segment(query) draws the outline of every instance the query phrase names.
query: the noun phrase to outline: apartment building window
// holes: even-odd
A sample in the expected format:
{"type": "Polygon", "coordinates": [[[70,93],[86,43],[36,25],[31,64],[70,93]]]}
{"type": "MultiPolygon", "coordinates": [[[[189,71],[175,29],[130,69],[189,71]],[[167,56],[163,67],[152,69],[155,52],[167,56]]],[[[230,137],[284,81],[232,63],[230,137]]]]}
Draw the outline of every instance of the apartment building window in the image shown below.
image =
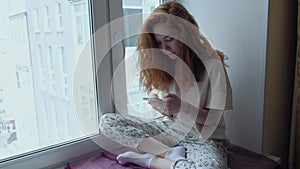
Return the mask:
{"type": "Polygon", "coordinates": [[[40,31],[40,21],[39,10],[38,9],[34,9],[34,14],[33,12],[34,16],[33,18],[34,20],[34,29],[36,33],[39,33],[40,31]]]}
{"type": "Polygon", "coordinates": [[[59,141],[60,139],[65,138],[59,134],[60,132],[60,127],[59,122],[60,114],[59,116],[56,104],[53,108],[53,113],[52,111],[53,117],[54,124],[53,127],[55,131],[54,134],[55,132],[55,141],[59,141]]]}
{"type": "Polygon", "coordinates": [[[84,45],[89,39],[90,36],[88,32],[89,32],[89,27],[87,27],[87,23],[89,22],[87,13],[88,7],[86,2],[78,2],[74,5],[74,9],[75,21],[77,36],[77,44],[80,45],[84,45]]]}
{"type": "Polygon", "coordinates": [[[55,61],[52,49],[52,46],[48,46],[48,52],[49,64],[49,68],[50,84],[50,90],[54,96],[56,93],[56,76],[55,78],[56,74],[55,76],[54,63],[55,61]]]}
{"type": "Polygon", "coordinates": [[[49,8],[50,7],[46,6],[44,8],[44,26],[45,32],[50,32],[50,15],[49,8]]]}
{"type": "Polygon", "coordinates": [[[18,88],[20,88],[24,89],[28,91],[31,91],[31,87],[32,85],[31,81],[30,68],[27,66],[22,65],[18,64],[17,63],[15,67],[16,75],[16,83],[18,88]]]}
{"type": "Polygon", "coordinates": [[[17,87],[20,88],[21,88],[21,84],[20,73],[19,71],[16,71],[16,79],[17,87]]]}
{"type": "Polygon", "coordinates": [[[59,49],[61,61],[62,79],[62,91],[63,95],[67,101],[68,99],[69,101],[69,91],[68,78],[67,67],[67,63],[68,63],[66,59],[67,59],[66,54],[65,56],[65,51],[64,47],[60,47],[59,49]]]}
{"type": "Polygon", "coordinates": [[[94,98],[92,89],[87,86],[80,86],[81,97],[81,101],[82,105],[81,104],[83,114],[87,116],[85,117],[91,118],[94,116],[90,113],[95,111],[94,108],[93,103],[94,105],[94,98]]]}
{"type": "Polygon", "coordinates": [[[44,101],[42,107],[43,105],[43,117],[42,115],[43,119],[43,124],[41,128],[43,131],[44,132],[40,134],[44,137],[43,139],[48,141],[40,141],[42,142],[41,144],[45,145],[49,144],[49,142],[51,138],[51,132],[49,132],[49,128],[51,125],[50,119],[50,115],[48,106],[47,101],[44,101]]]}
{"type": "Polygon", "coordinates": [[[37,48],[37,54],[38,66],[40,81],[40,85],[41,89],[45,90],[45,67],[43,61],[44,63],[44,61],[42,53],[42,49],[41,45],[38,45],[37,48]]]}
{"type": "Polygon", "coordinates": [[[17,44],[23,44],[27,42],[27,38],[26,34],[27,34],[26,28],[23,27],[26,26],[26,15],[23,13],[19,13],[21,14],[17,14],[8,18],[11,26],[11,32],[12,40],[17,44]]]}
{"type": "Polygon", "coordinates": [[[59,32],[63,31],[63,21],[62,16],[63,18],[62,11],[62,4],[58,2],[56,4],[56,28],[58,32],[59,30],[59,32]]]}

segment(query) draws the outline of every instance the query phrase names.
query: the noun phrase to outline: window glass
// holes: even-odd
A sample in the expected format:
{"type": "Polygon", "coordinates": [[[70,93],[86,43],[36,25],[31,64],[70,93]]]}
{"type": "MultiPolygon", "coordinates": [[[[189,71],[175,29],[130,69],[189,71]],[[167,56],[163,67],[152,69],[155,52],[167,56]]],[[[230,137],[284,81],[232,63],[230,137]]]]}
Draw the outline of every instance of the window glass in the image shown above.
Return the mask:
{"type": "MultiPolygon", "coordinates": [[[[144,118],[155,118],[161,115],[159,113],[151,109],[151,108],[146,101],[141,98],[148,96],[139,85],[139,73],[136,69],[132,70],[137,67],[137,58],[132,58],[127,60],[126,58],[133,56],[135,52],[137,43],[137,39],[138,35],[133,35],[135,36],[130,36],[124,40],[125,46],[125,62],[126,72],[134,73],[133,77],[127,73],[126,74],[128,102],[127,104],[128,114],[144,118]]],[[[123,16],[128,16],[124,18],[124,28],[125,36],[131,32],[139,33],[144,20],[148,17],[142,13],[150,13],[160,4],[160,0],[122,0],[123,8],[123,16]],[[134,20],[130,19],[130,15],[134,15],[141,14],[139,18],[134,20]]]]}
{"type": "Polygon", "coordinates": [[[34,16],[33,16],[35,21],[34,26],[35,26],[35,30],[37,33],[40,32],[39,17],[39,13],[38,9],[34,9],[34,16]]]}
{"type": "Polygon", "coordinates": [[[63,25],[62,16],[62,12],[61,3],[57,3],[56,6],[57,10],[56,8],[56,21],[57,31],[62,31],[63,25]]]}
{"type": "Polygon", "coordinates": [[[0,162],[14,156],[32,152],[68,142],[84,138],[92,134],[98,134],[97,121],[95,89],[92,66],[93,62],[91,51],[82,56],[80,55],[89,39],[91,32],[89,0],[58,0],[54,1],[44,0],[29,0],[7,1],[0,1],[0,22],[2,23],[0,29],[0,73],[0,162]],[[90,66],[85,66],[87,73],[91,78],[85,79],[84,83],[77,83],[73,81],[80,57],[84,57],[84,61],[90,66]],[[90,128],[88,134],[84,129],[78,116],[79,113],[86,113],[90,128]],[[59,28],[59,34],[54,27],[59,28]],[[75,93],[79,97],[74,97],[75,93]]]}
{"type": "Polygon", "coordinates": [[[46,6],[44,8],[45,13],[44,14],[44,19],[45,31],[49,32],[50,30],[50,17],[49,8],[50,7],[46,6]]]}
{"type": "Polygon", "coordinates": [[[75,18],[75,25],[77,36],[77,41],[78,45],[84,45],[87,41],[89,38],[89,26],[85,23],[88,23],[89,22],[87,16],[87,3],[79,3],[77,2],[74,4],[73,11],[75,18]]]}
{"type": "MultiPolygon", "coordinates": [[[[126,31],[139,31],[140,29],[140,25],[142,25],[142,18],[141,18],[138,20],[136,20],[136,25],[138,25],[139,26],[134,26],[129,23],[126,19],[125,17],[124,20],[124,29],[126,32],[124,33],[129,33],[126,31]]],[[[123,8],[123,16],[127,16],[129,15],[142,13],[142,8],[134,8],[126,7],[128,8],[123,8]]],[[[126,39],[125,40],[125,46],[128,47],[135,47],[137,44],[137,39],[138,35],[137,35],[130,37],[126,39]]]]}

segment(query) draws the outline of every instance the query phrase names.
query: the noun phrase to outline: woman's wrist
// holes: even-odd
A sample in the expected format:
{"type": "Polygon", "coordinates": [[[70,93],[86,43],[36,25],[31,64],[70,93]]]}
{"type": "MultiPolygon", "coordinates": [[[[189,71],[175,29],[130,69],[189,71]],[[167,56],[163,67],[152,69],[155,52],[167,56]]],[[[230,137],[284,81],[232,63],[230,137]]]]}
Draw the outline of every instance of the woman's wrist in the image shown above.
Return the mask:
{"type": "Polygon", "coordinates": [[[180,111],[186,114],[191,120],[194,119],[196,123],[204,124],[207,116],[208,115],[208,111],[207,109],[199,108],[196,107],[188,103],[184,102],[182,102],[181,110],[180,111]]]}

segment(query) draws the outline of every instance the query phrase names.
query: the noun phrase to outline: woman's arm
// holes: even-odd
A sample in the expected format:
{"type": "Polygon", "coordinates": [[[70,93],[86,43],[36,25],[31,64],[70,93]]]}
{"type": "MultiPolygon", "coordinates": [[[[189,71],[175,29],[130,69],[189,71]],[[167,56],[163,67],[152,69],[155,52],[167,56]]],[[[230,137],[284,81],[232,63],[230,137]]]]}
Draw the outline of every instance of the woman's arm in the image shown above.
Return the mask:
{"type": "Polygon", "coordinates": [[[189,120],[185,122],[188,123],[192,123],[194,122],[198,124],[205,125],[214,125],[218,124],[220,115],[222,115],[223,111],[214,109],[202,108],[198,108],[188,103],[182,101],[178,96],[174,94],[169,93],[164,96],[164,100],[162,101],[149,101],[149,104],[156,110],[162,114],[171,117],[175,114],[179,113],[180,111],[184,115],[186,120],[189,120]],[[210,115],[208,120],[208,117],[209,113],[210,115]]]}
{"type": "Polygon", "coordinates": [[[152,106],[152,107],[158,111],[162,114],[167,115],[165,116],[171,117],[175,114],[179,113],[180,112],[184,113],[188,115],[190,119],[195,119],[195,122],[199,124],[204,124],[206,120],[208,115],[209,109],[201,108],[197,108],[188,103],[182,101],[178,96],[174,94],[169,93],[164,96],[164,101],[160,102],[152,101],[154,102],[149,102],[152,106]]]}
{"type": "Polygon", "coordinates": [[[185,113],[190,116],[192,117],[190,118],[196,117],[195,123],[196,121],[196,123],[204,125],[206,121],[209,111],[209,109],[203,108],[196,108],[196,107],[191,105],[191,104],[184,102],[182,104],[183,108],[182,106],[183,113],[185,113]],[[197,115],[193,114],[196,113],[197,113],[197,115]]]}
{"type": "Polygon", "coordinates": [[[203,125],[217,125],[219,122],[221,115],[222,117],[223,110],[212,109],[204,108],[195,108],[197,107],[190,105],[192,104],[186,103],[184,101],[182,111],[188,116],[190,116],[190,119],[194,119],[196,116],[195,123],[203,125]],[[194,114],[197,113],[197,116],[194,114]]]}

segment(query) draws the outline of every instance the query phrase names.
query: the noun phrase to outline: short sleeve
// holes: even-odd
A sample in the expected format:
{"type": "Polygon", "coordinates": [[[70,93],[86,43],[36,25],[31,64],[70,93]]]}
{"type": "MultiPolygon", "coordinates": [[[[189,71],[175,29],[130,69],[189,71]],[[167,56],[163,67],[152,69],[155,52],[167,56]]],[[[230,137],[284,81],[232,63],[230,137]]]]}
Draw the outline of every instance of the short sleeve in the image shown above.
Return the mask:
{"type": "Polygon", "coordinates": [[[225,68],[223,64],[220,59],[214,59],[210,59],[210,60],[204,63],[208,74],[209,82],[209,86],[205,107],[207,108],[221,110],[226,110],[231,109],[233,108],[232,101],[232,91],[229,79],[225,68]]]}

